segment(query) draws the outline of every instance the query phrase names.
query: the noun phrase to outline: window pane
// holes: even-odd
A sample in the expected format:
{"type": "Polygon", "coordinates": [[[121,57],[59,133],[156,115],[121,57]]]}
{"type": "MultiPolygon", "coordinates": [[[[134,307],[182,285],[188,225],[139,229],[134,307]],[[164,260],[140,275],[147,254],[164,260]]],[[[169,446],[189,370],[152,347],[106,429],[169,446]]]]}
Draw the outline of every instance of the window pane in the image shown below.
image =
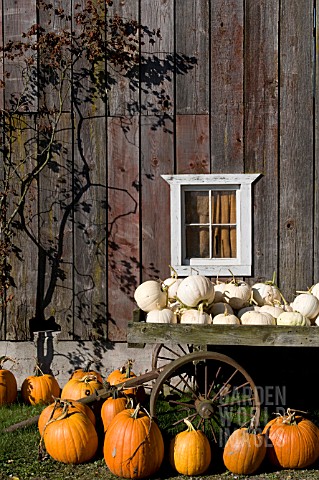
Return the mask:
{"type": "Polygon", "coordinates": [[[212,191],[212,224],[223,224],[236,223],[236,191],[212,191]]]}
{"type": "Polygon", "coordinates": [[[209,258],[209,227],[192,227],[188,226],[186,229],[186,258],[209,258]]]}
{"type": "Polygon", "coordinates": [[[213,227],[213,240],[212,238],[213,253],[212,254],[213,258],[236,258],[236,227],[213,227]]]}
{"type": "Polygon", "coordinates": [[[209,197],[207,191],[185,191],[185,220],[187,224],[196,223],[201,223],[201,224],[209,222],[209,197]]]}

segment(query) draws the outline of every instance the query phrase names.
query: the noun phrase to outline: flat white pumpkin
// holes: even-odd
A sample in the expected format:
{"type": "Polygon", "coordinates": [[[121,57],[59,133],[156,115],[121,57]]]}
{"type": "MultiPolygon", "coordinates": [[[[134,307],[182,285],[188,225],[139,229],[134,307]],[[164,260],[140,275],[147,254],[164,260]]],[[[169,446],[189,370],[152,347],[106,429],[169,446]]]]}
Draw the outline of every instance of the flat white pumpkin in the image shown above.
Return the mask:
{"type": "Polygon", "coordinates": [[[168,300],[171,302],[175,301],[177,296],[177,291],[178,287],[182,281],[182,279],[171,277],[169,277],[163,281],[163,287],[167,289],[168,300]]]}
{"type": "Polygon", "coordinates": [[[228,284],[224,282],[217,282],[214,286],[215,295],[214,302],[217,303],[221,302],[225,302],[224,292],[228,284]]]}
{"type": "Polygon", "coordinates": [[[277,325],[306,326],[310,326],[311,322],[309,318],[296,311],[291,311],[293,312],[284,312],[279,315],[277,319],[277,325]]]}
{"type": "Polygon", "coordinates": [[[244,313],[245,313],[249,311],[259,311],[261,307],[256,305],[252,305],[250,306],[244,307],[238,310],[237,313],[237,317],[240,319],[244,313]]]}
{"type": "Polygon", "coordinates": [[[146,314],[146,322],[149,323],[167,323],[165,324],[173,323],[177,323],[177,321],[176,316],[172,310],[168,308],[165,308],[160,310],[158,309],[152,310],[146,314]]]}
{"type": "Polygon", "coordinates": [[[180,318],[180,323],[183,324],[210,324],[212,320],[210,315],[200,309],[188,309],[183,312],[180,318]]]}
{"type": "Polygon", "coordinates": [[[274,318],[278,318],[279,315],[284,312],[284,310],[281,306],[277,305],[264,305],[260,307],[259,311],[262,312],[270,313],[274,318]]]}
{"type": "Polygon", "coordinates": [[[311,288],[310,291],[310,292],[319,299],[319,283],[314,284],[311,288]]]}
{"type": "Polygon", "coordinates": [[[242,325],[276,325],[276,319],[270,314],[265,312],[263,313],[259,311],[248,311],[242,315],[240,320],[242,325]]]}
{"type": "Polygon", "coordinates": [[[255,283],[252,287],[253,298],[259,306],[268,305],[273,305],[275,301],[281,302],[281,298],[279,290],[276,286],[265,283],[259,282],[261,283],[255,283]]]}
{"type": "Polygon", "coordinates": [[[221,302],[216,302],[218,303],[213,303],[209,308],[209,312],[212,316],[213,317],[221,313],[224,313],[226,307],[226,311],[230,314],[233,314],[234,312],[231,306],[227,303],[221,302]]]}
{"type": "Polygon", "coordinates": [[[134,293],[134,298],[137,304],[140,309],[147,313],[155,309],[161,309],[166,307],[167,303],[167,293],[163,291],[161,286],[161,282],[154,280],[147,280],[139,285],[136,289],[134,293]]]}
{"type": "Polygon", "coordinates": [[[216,325],[219,324],[233,324],[240,325],[240,321],[238,317],[236,315],[232,314],[225,312],[227,313],[221,313],[214,316],[212,320],[212,324],[216,325]]]}
{"type": "Polygon", "coordinates": [[[319,313],[319,301],[317,297],[310,293],[301,293],[297,295],[291,305],[294,311],[300,312],[303,315],[307,317],[311,320],[316,318],[319,313]]]}
{"type": "Polygon", "coordinates": [[[213,283],[206,277],[202,275],[192,275],[183,279],[179,285],[177,291],[177,299],[184,305],[188,307],[195,307],[201,303],[204,302],[208,304],[213,303],[215,294],[213,283]]]}

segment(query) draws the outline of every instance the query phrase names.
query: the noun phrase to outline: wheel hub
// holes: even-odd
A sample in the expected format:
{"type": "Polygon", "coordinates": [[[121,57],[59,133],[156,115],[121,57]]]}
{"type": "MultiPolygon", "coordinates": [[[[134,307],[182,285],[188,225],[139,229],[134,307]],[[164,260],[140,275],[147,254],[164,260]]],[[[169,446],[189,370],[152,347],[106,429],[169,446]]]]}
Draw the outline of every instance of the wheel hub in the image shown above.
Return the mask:
{"type": "Polygon", "coordinates": [[[214,404],[211,400],[201,400],[199,399],[195,401],[195,406],[198,413],[202,418],[207,419],[211,418],[216,412],[216,408],[214,404]]]}

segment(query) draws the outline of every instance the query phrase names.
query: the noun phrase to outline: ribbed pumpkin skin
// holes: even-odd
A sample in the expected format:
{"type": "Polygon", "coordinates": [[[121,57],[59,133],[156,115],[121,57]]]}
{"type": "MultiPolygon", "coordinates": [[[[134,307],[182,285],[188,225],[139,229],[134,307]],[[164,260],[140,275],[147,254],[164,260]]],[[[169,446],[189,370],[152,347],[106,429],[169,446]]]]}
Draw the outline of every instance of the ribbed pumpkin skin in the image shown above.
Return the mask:
{"type": "Polygon", "coordinates": [[[8,405],[16,401],[17,395],[17,384],[16,379],[13,373],[8,370],[4,369],[0,369],[0,405],[8,405]]]}
{"type": "Polygon", "coordinates": [[[94,426],[87,416],[80,412],[74,412],[69,414],[63,419],[54,421],[46,426],[43,437],[45,446],[48,454],[57,461],[70,464],[77,464],[86,462],[93,458],[98,448],[98,437],[94,426]]]}
{"type": "Polygon", "coordinates": [[[86,375],[81,379],[75,378],[71,378],[64,386],[61,394],[61,398],[67,398],[73,400],[78,400],[81,398],[92,395],[97,390],[101,389],[103,386],[96,378],[95,376],[86,375]]]}
{"type": "Polygon", "coordinates": [[[103,379],[102,375],[98,372],[94,370],[87,370],[80,368],[82,369],[77,369],[71,373],[70,379],[80,379],[84,377],[85,375],[89,375],[96,376],[98,381],[102,384],[103,383],[103,379]]]}
{"type": "Polygon", "coordinates": [[[34,405],[41,403],[46,404],[52,403],[53,397],[60,397],[60,388],[58,383],[54,376],[48,374],[44,374],[39,376],[30,376],[25,379],[22,384],[21,389],[21,394],[24,401],[29,404],[34,405]]]}
{"type": "Polygon", "coordinates": [[[124,397],[114,398],[110,397],[103,402],[101,409],[101,416],[103,424],[104,430],[104,432],[106,432],[111,422],[115,416],[126,408],[127,403],[127,399],[124,397]]]}
{"type": "Polygon", "coordinates": [[[286,416],[273,419],[264,426],[263,434],[267,432],[272,445],[272,447],[267,449],[267,456],[270,462],[275,466],[290,469],[300,469],[305,468],[313,464],[319,457],[319,430],[314,423],[300,416],[295,416],[295,423],[290,424],[284,423],[286,416]]]}
{"type": "Polygon", "coordinates": [[[145,478],[154,474],[160,467],[162,463],[164,455],[164,444],[162,435],[156,423],[152,422],[148,416],[142,412],[138,412],[138,417],[133,419],[134,409],[126,409],[116,415],[109,426],[105,434],[104,445],[104,458],[107,465],[111,472],[116,475],[125,478],[145,478]]]}
{"type": "Polygon", "coordinates": [[[199,475],[204,473],[209,467],[211,460],[211,448],[208,439],[202,431],[190,431],[186,430],[176,435],[170,442],[169,459],[170,463],[177,472],[184,475],[199,475]]]}
{"type": "Polygon", "coordinates": [[[235,474],[242,474],[246,475],[256,472],[262,463],[266,455],[267,445],[265,435],[259,434],[249,433],[247,428],[240,428],[233,432],[228,439],[225,445],[223,455],[223,460],[226,467],[229,471],[235,474]]]}
{"type": "MultiPolygon", "coordinates": [[[[38,427],[40,435],[42,435],[44,430],[45,426],[50,419],[51,415],[54,409],[53,418],[57,418],[62,414],[63,408],[61,404],[56,407],[54,411],[55,405],[56,404],[52,403],[45,408],[41,413],[38,420],[38,427]]],[[[71,413],[77,411],[81,412],[88,417],[91,421],[93,425],[96,425],[96,420],[95,416],[93,412],[89,406],[82,403],[76,401],[72,401],[70,406],[68,408],[68,412],[71,413]]]]}

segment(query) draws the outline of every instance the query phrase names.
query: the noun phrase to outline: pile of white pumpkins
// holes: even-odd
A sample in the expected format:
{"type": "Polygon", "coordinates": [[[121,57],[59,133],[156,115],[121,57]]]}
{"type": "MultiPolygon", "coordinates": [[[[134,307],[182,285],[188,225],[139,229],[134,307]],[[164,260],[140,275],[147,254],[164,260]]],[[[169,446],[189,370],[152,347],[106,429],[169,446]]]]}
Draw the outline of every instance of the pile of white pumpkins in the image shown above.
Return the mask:
{"type": "Polygon", "coordinates": [[[249,286],[246,282],[238,281],[233,277],[231,281],[214,283],[208,277],[201,275],[191,275],[182,279],[177,276],[176,272],[172,268],[172,275],[163,281],[159,280],[148,280],[140,284],[135,290],[134,297],[138,307],[145,313],[146,322],[152,323],[211,324],[259,325],[314,326],[319,326],[319,283],[312,286],[308,291],[297,291],[295,297],[291,304],[287,302],[274,281],[262,282],[249,286]]]}

